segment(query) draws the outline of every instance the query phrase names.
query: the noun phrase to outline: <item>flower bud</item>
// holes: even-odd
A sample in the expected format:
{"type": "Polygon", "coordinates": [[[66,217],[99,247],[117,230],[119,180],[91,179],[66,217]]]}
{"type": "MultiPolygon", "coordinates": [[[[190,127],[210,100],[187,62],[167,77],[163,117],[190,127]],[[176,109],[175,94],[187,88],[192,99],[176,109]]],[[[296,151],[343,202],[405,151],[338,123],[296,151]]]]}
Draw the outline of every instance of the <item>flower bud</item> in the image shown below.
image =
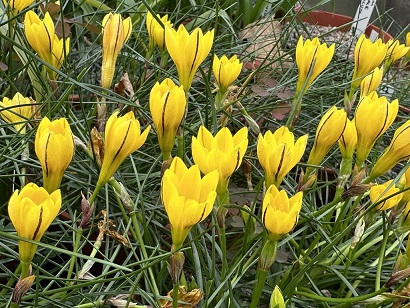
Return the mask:
{"type": "Polygon", "coordinates": [[[167,78],[161,83],[157,82],[152,89],[149,98],[149,106],[155,128],[156,128],[158,140],[163,156],[164,160],[169,159],[174,145],[176,134],[184,115],[186,108],[186,99],[184,90],[182,86],[176,86],[172,80],[167,78]]]}
{"type": "MultiPolygon", "coordinates": [[[[8,206],[8,212],[12,223],[20,237],[36,241],[40,241],[43,235],[57,215],[61,206],[61,194],[59,189],[50,194],[43,188],[33,183],[29,183],[21,189],[21,191],[16,190],[10,198],[8,206]]],[[[37,245],[23,241],[19,241],[19,253],[21,261],[25,263],[30,263],[37,249],[37,245]]]]}
{"type": "Polygon", "coordinates": [[[228,91],[228,87],[237,79],[240,73],[242,68],[242,63],[238,60],[236,55],[232,56],[229,60],[224,54],[220,59],[214,54],[213,67],[213,73],[220,92],[224,94],[228,91]]]}
{"type": "Polygon", "coordinates": [[[391,66],[391,64],[392,64],[403,57],[410,51],[410,47],[408,47],[404,44],[400,44],[400,40],[395,40],[391,39],[387,42],[388,48],[385,63],[385,67],[387,68],[391,66]]]}
{"type": "MultiPolygon", "coordinates": [[[[337,109],[334,105],[324,114],[322,118],[317,127],[315,139],[313,147],[309,155],[308,164],[314,165],[318,165],[323,159],[330,149],[339,139],[342,135],[345,129],[347,118],[346,112],[342,109],[337,109]]],[[[306,173],[309,175],[309,172],[306,173]]]]}
{"type": "Polygon", "coordinates": [[[14,128],[18,132],[24,133],[27,121],[32,117],[33,109],[33,103],[31,99],[27,97],[23,97],[23,95],[17,92],[12,99],[5,97],[0,102],[0,116],[8,123],[13,124],[14,128]]]}
{"type": "Polygon", "coordinates": [[[327,47],[326,43],[321,44],[317,37],[313,38],[312,40],[308,39],[303,43],[303,36],[300,36],[296,48],[296,62],[298,69],[298,79],[296,89],[296,93],[300,93],[305,86],[303,94],[306,92],[312,83],[318,76],[329,64],[333,56],[335,48],[335,44],[333,44],[329,47],[327,47]],[[309,79],[307,80],[310,70],[311,72],[309,79]]]}
{"type": "Polygon", "coordinates": [[[103,30],[102,31],[103,38],[102,49],[103,53],[102,58],[101,86],[106,89],[110,88],[114,75],[116,61],[120,51],[130,36],[132,29],[132,22],[130,17],[123,20],[120,14],[114,14],[110,12],[104,16],[102,23],[103,30]]]}
{"type": "Polygon", "coordinates": [[[347,119],[345,129],[342,135],[339,139],[338,142],[339,148],[343,158],[348,159],[352,159],[357,143],[357,133],[354,121],[347,119]]]}
{"type": "Polygon", "coordinates": [[[399,104],[397,99],[389,103],[385,97],[378,97],[377,92],[373,92],[362,98],[356,110],[354,119],[356,127],[358,140],[356,153],[357,159],[357,166],[360,168],[377,140],[391,125],[396,117],[399,108],[399,104]]]}
{"type": "Polygon", "coordinates": [[[276,285],[273,291],[270,299],[269,308],[285,308],[285,302],[282,294],[280,288],[276,285]]]}
{"type": "Polygon", "coordinates": [[[162,26],[154,17],[148,10],[146,20],[146,25],[149,37],[150,45],[153,48],[155,44],[159,47],[160,51],[163,51],[165,48],[165,27],[170,26],[168,27],[172,27],[172,23],[168,20],[168,15],[161,17],[157,14],[156,16],[160,19],[163,24],[162,26]]]}
{"type": "Polygon", "coordinates": [[[396,194],[401,190],[393,185],[392,186],[393,180],[389,180],[389,181],[379,185],[372,186],[369,192],[369,196],[372,203],[378,203],[375,208],[376,210],[380,211],[384,211],[389,209],[397,205],[402,198],[402,194],[396,194]],[[379,203],[382,199],[383,201],[379,203]]]}
{"type": "Polygon", "coordinates": [[[3,2],[7,9],[8,6],[10,10],[16,15],[16,14],[32,4],[35,1],[33,0],[3,0],[3,2]]]}
{"type": "Polygon", "coordinates": [[[132,153],[141,147],[145,141],[150,130],[150,126],[147,127],[143,133],[141,133],[140,125],[139,121],[135,119],[134,113],[132,111],[122,116],[118,116],[118,112],[114,112],[107,121],[107,125],[105,129],[105,143],[104,156],[97,185],[97,186],[101,186],[108,182],[123,161],[132,153]]]}
{"type": "Polygon", "coordinates": [[[369,94],[377,89],[381,82],[383,75],[383,68],[380,68],[376,67],[371,74],[370,74],[363,78],[363,79],[360,85],[361,90],[360,95],[361,98],[369,94]]]}
{"type": "Polygon", "coordinates": [[[175,64],[177,69],[180,83],[186,92],[190,89],[194,76],[201,63],[205,60],[211,49],[214,37],[214,30],[208,31],[205,35],[200,28],[195,28],[190,35],[182,23],[176,31],[174,28],[167,26],[165,28],[165,41],[168,52],[175,64]]]}
{"type": "Polygon", "coordinates": [[[72,133],[70,127],[66,118],[62,118],[52,121],[51,122],[46,116],[40,123],[37,129],[35,140],[35,151],[42,167],[43,179],[43,187],[50,193],[59,188],[65,171],[73,158],[74,152],[74,142],[72,133]]]}

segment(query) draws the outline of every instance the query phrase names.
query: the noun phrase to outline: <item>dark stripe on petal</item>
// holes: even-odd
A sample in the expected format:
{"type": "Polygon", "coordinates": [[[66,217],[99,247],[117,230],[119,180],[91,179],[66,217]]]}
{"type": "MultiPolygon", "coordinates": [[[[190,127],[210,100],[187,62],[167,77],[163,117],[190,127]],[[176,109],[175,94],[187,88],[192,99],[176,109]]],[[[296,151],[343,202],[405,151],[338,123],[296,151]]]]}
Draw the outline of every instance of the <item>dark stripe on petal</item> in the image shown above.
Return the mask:
{"type": "Polygon", "coordinates": [[[199,38],[200,40],[199,34],[199,30],[197,33],[197,39],[196,46],[195,55],[192,63],[191,66],[189,74],[190,76],[192,72],[193,72],[193,70],[196,60],[198,54],[199,46],[199,38]]]}
{"type": "Polygon", "coordinates": [[[50,139],[50,135],[49,133],[47,140],[45,148],[45,155],[44,159],[45,163],[46,176],[49,176],[48,159],[48,148],[50,139]]]}
{"type": "Polygon", "coordinates": [[[277,180],[283,163],[286,147],[287,147],[286,144],[285,144],[282,151],[280,160],[277,171],[275,175],[275,180],[277,180]]]}
{"type": "Polygon", "coordinates": [[[165,133],[165,117],[166,109],[170,93],[170,91],[168,91],[165,99],[162,111],[162,116],[161,120],[163,121],[161,121],[162,127],[161,126],[162,134],[163,136],[165,133]]]}
{"type": "Polygon", "coordinates": [[[38,233],[42,223],[42,220],[43,208],[44,207],[40,206],[40,211],[38,223],[32,238],[32,240],[36,240],[35,239],[38,233]]]}
{"type": "Polygon", "coordinates": [[[130,121],[125,135],[121,144],[121,145],[118,149],[112,161],[110,167],[116,159],[119,154],[121,151],[127,139],[129,133],[130,127],[132,122],[130,121]]]}

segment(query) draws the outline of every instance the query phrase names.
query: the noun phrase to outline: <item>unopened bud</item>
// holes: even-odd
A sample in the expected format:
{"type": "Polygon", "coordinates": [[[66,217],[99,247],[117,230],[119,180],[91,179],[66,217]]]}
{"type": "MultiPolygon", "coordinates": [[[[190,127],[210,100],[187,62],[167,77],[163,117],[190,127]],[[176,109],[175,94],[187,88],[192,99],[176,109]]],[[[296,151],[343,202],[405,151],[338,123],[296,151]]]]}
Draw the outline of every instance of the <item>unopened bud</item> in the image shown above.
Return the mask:
{"type": "MultiPolygon", "coordinates": [[[[178,252],[174,252],[170,257],[170,274],[174,284],[175,284],[179,283],[183,268],[185,259],[183,252],[179,251],[178,252]]],[[[173,247],[172,250],[174,249],[173,247]]]]}
{"type": "Polygon", "coordinates": [[[14,289],[13,290],[11,302],[18,305],[21,301],[22,298],[27,292],[31,287],[35,279],[35,275],[31,275],[19,281],[18,281],[14,289]]]}
{"type": "Polygon", "coordinates": [[[88,224],[91,218],[94,211],[94,206],[92,203],[91,207],[88,201],[85,197],[81,191],[82,200],[81,201],[81,208],[82,212],[81,219],[79,226],[80,228],[84,228],[84,226],[88,224]]]}

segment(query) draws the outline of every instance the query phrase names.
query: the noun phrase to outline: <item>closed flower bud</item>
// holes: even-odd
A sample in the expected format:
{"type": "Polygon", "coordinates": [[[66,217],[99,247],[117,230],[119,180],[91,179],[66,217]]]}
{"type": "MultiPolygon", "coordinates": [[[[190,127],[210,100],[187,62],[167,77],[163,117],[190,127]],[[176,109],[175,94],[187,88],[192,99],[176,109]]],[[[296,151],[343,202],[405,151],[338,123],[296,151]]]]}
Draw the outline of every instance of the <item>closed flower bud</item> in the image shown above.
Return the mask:
{"type": "Polygon", "coordinates": [[[387,42],[388,48],[385,63],[385,67],[389,67],[395,62],[405,56],[410,51],[410,47],[408,47],[404,44],[400,44],[399,40],[394,40],[392,39],[387,42]]]}
{"type": "Polygon", "coordinates": [[[297,223],[302,204],[303,193],[301,192],[296,193],[293,197],[289,198],[285,190],[278,191],[275,185],[271,185],[267,190],[263,201],[262,210],[262,220],[269,234],[269,239],[272,241],[276,241],[280,239],[280,237],[290,232],[297,223]]]}
{"type": "MultiPolygon", "coordinates": [[[[48,12],[45,13],[43,20],[40,20],[39,16],[32,11],[28,11],[25,16],[24,25],[24,30],[26,38],[31,46],[43,60],[55,68],[60,69],[64,60],[64,56],[68,54],[70,49],[70,38],[60,39],[58,37],[55,33],[53,21],[48,12]]],[[[57,75],[55,71],[47,68],[50,78],[54,80],[57,75]]]]}
{"type": "Polygon", "coordinates": [[[285,308],[285,302],[282,294],[280,288],[276,285],[273,291],[270,299],[269,308],[285,308]]]}
{"type": "Polygon", "coordinates": [[[362,80],[362,78],[382,63],[386,56],[387,50],[387,45],[383,43],[380,38],[373,42],[369,39],[363,34],[359,38],[355,46],[354,55],[354,70],[352,78],[352,88],[354,89],[358,88],[362,80]]]}
{"type": "Polygon", "coordinates": [[[179,126],[184,116],[186,105],[186,99],[184,90],[182,86],[176,86],[171,79],[167,78],[161,83],[157,82],[151,90],[149,101],[149,106],[155,128],[157,132],[158,140],[163,156],[164,160],[169,159],[173,148],[176,135],[179,126]]]}
{"type": "Polygon", "coordinates": [[[150,12],[147,12],[146,23],[147,30],[149,36],[150,46],[155,47],[155,43],[161,51],[164,51],[165,47],[165,27],[170,26],[168,27],[172,27],[172,23],[168,20],[168,15],[161,17],[157,14],[156,16],[160,19],[163,24],[162,26],[155,18],[154,18],[150,12]]]}
{"type": "Polygon", "coordinates": [[[8,123],[12,124],[17,132],[25,132],[26,123],[32,116],[33,104],[29,97],[24,97],[21,93],[16,93],[12,99],[5,97],[0,103],[0,116],[8,123]]]}
{"type": "Polygon", "coordinates": [[[361,90],[360,95],[361,98],[367,95],[376,90],[379,86],[381,82],[383,75],[383,68],[378,68],[378,67],[374,69],[372,73],[363,78],[363,79],[360,85],[361,90]]]}
{"type": "MultiPolygon", "coordinates": [[[[62,200],[60,190],[57,190],[50,194],[43,188],[33,183],[28,183],[20,192],[17,189],[10,198],[8,206],[8,212],[12,223],[20,237],[36,241],[40,241],[43,235],[59,212],[62,200]]],[[[19,253],[21,261],[25,263],[30,263],[37,249],[37,245],[23,241],[19,241],[19,253]]]]}
{"type": "Polygon", "coordinates": [[[282,126],[273,133],[271,131],[267,131],[264,136],[258,135],[257,150],[258,159],[265,172],[265,180],[266,188],[273,184],[278,188],[283,179],[300,160],[304,153],[307,142],[307,135],[300,137],[296,142],[293,134],[286,126],[282,126]]]}
{"type": "Polygon", "coordinates": [[[213,73],[215,77],[216,82],[218,85],[220,93],[226,93],[229,87],[238,77],[240,73],[242,68],[242,63],[238,60],[236,55],[232,56],[229,60],[224,54],[220,60],[215,54],[213,62],[213,73]]]}
{"type": "Polygon", "coordinates": [[[16,14],[32,4],[35,1],[33,0],[3,0],[4,5],[7,7],[9,7],[13,14],[16,14]]]}
{"type": "Polygon", "coordinates": [[[350,159],[352,158],[357,144],[357,133],[354,121],[347,119],[345,129],[342,135],[338,141],[339,148],[341,152],[343,158],[350,159]]]}
{"type": "Polygon", "coordinates": [[[332,44],[329,48],[326,43],[320,44],[319,38],[315,37],[313,40],[307,39],[304,43],[301,35],[296,46],[296,62],[298,69],[298,80],[296,88],[296,92],[299,93],[305,85],[304,92],[306,92],[312,83],[318,76],[329,64],[334,54],[335,44],[332,44]],[[312,71],[308,80],[307,79],[310,71],[312,71]]]}
{"type": "Polygon", "coordinates": [[[72,160],[74,152],[74,142],[71,130],[66,118],[62,118],[52,121],[50,121],[46,116],[40,123],[37,129],[35,140],[35,151],[42,167],[43,177],[43,187],[50,193],[59,188],[64,172],[72,160]]]}
{"type": "Polygon", "coordinates": [[[219,181],[217,191],[218,195],[222,195],[226,193],[229,179],[233,172],[237,170],[241,166],[242,160],[248,145],[248,131],[246,127],[242,128],[233,136],[227,127],[222,128],[213,138],[212,134],[203,126],[201,126],[196,137],[192,136],[192,154],[194,162],[198,165],[202,173],[207,174],[215,170],[219,170],[219,181]]]}
{"type": "Polygon", "coordinates": [[[372,186],[369,192],[369,196],[372,203],[377,203],[375,209],[381,211],[387,210],[397,205],[402,198],[402,194],[396,194],[401,190],[393,185],[391,185],[394,180],[389,181],[379,185],[372,186]],[[382,199],[383,201],[379,203],[382,199]]]}
{"type": "Polygon", "coordinates": [[[102,49],[103,54],[102,57],[101,86],[106,89],[110,88],[114,75],[116,61],[120,51],[130,36],[132,28],[132,22],[130,17],[123,20],[120,14],[107,13],[104,17],[102,23],[103,28],[102,33],[103,38],[102,49]]]}
{"type": "Polygon", "coordinates": [[[358,138],[356,155],[357,159],[357,166],[360,168],[377,140],[391,125],[395,119],[398,112],[399,104],[397,99],[389,103],[385,97],[378,97],[377,92],[373,92],[362,98],[356,110],[354,119],[356,127],[358,138]]]}
{"type": "MultiPolygon", "coordinates": [[[[314,165],[318,165],[323,159],[330,149],[339,139],[342,135],[345,129],[347,118],[346,112],[342,109],[337,109],[334,105],[324,114],[322,118],[317,127],[315,139],[314,144],[308,158],[308,164],[314,165]]],[[[307,171],[307,176],[309,173],[307,171]]]]}
{"type": "Polygon", "coordinates": [[[172,162],[170,168],[166,170],[162,179],[161,192],[161,197],[171,225],[171,232],[174,249],[179,249],[182,245],[191,228],[196,224],[204,220],[211,213],[216,197],[216,189],[219,176],[218,171],[212,171],[201,178],[200,171],[198,165],[187,168],[184,163],[179,157],[175,157],[172,162]]]}
{"type": "Polygon", "coordinates": [[[182,23],[177,30],[176,30],[169,26],[165,27],[165,39],[166,47],[170,55],[176,66],[178,73],[180,83],[186,92],[190,89],[194,76],[201,63],[205,60],[211,49],[214,37],[214,29],[204,34],[200,28],[195,28],[190,35],[182,23]]]}
{"type": "Polygon", "coordinates": [[[408,120],[396,130],[394,134],[390,144],[381,155],[372,169],[369,175],[370,178],[373,179],[381,175],[390,170],[398,163],[402,161],[410,158],[410,120],[408,120]]]}
{"type": "Polygon", "coordinates": [[[132,153],[141,147],[145,141],[150,130],[150,126],[145,129],[145,132],[141,133],[139,121],[135,119],[134,113],[130,111],[123,116],[118,116],[118,112],[113,113],[108,120],[105,130],[105,145],[104,156],[97,185],[97,186],[101,186],[108,182],[123,161],[132,153]]]}

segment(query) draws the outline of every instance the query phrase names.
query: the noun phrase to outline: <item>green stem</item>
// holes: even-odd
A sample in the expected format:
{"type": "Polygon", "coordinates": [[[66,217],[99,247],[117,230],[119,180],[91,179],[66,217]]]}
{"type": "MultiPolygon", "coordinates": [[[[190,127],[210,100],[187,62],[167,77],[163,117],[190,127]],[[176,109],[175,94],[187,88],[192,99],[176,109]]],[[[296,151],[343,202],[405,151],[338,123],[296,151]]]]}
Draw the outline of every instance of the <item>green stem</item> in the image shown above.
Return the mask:
{"type": "Polygon", "coordinates": [[[179,283],[174,283],[173,285],[173,289],[172,306],[174,308],[178,308],[178,299],[179,287],[179,283]]]}
{"type": "Polygon", "coordinates": [[[252,300],[250,306],[250,308],[256,308],[258,304],[266,281],[268,270],[264,270],[259,267],[258,266],[256,277],[256,284],[253,290],[252,295],[252,300]]]}
{"type": "MultiPolygon", "coordinates": [[[[83,229],[82,227],[78,227],[76,231],[75,238],[74,246],[73,248],[73,252],[78,252],[80,245],[80,241],[83,233],[83,229]]],[[[67,275],[67,284],[68,286],[69,282],[68,280],[71,279],[71,278],[76,260],[76,256],[72,255],[74,256],[71,256],[70,262],[67,275]]]]}
{"type": "Polygon", "coordinates": [[[21,280],[29,276],[30,268],[31,263],[29,261],[28,263],[23,261],[20,262],[21,267],[20,280],[21,280]]]}

